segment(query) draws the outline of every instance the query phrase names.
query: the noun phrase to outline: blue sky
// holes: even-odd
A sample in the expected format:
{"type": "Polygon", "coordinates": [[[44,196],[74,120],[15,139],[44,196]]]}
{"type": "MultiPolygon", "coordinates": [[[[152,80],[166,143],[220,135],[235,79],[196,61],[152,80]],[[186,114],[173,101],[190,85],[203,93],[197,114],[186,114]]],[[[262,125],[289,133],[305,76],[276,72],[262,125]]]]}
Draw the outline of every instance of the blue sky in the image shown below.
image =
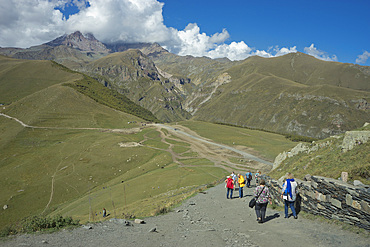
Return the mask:
{"type": "Polygon", "coordinates": [[[233,60],[239,60],[256,55],[264,57],[280,56],[292,52],[303,52],[322,60],[344,62],[370,66],[370,0],[313,0],[309,1],[291,0],[230,0],[226,1],[216,0],[80,0],[24,0],[10,1],[0,0],[0,46],[27,47],[44,43],[64,34],[78,30],[84,33],[91,32],[102,42],[157,42],[171,52],[181,55],[206,56],[214,58],[227,57],[233,60]]]}
{"type": "MultiPolygon", "coordinates": [[[[181,30],[190,22],[196,22],[203,32],[211,34],[226,28],[231,37],[225,42],[236,41],[244,41],[250,46],[260,49],[267,49],[272,46],[287,47],[297,46],[298,51],[304,52],[304,47],[308,47],[313,44],[321,50],[326,52],[330,57],[336,55],[340,62],[354,63],[358,55],[370,50],[370,0],[356,1],[332,0],[292,1],[262,0],[258,1],[238,0],[221,1],[209,0],[189,0],[185,1],[177,0],[162,0],[165,4],[163,9],[164,23],[181,30]]],[[[370,65],[369,59],[365,65],[370,65]]]]}

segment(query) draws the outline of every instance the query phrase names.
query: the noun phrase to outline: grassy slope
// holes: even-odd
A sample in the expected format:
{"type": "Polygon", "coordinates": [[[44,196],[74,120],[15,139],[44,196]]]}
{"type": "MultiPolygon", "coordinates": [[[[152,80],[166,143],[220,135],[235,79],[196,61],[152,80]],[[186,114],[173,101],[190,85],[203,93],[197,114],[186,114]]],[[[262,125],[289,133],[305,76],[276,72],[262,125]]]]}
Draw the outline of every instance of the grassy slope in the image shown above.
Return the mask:
{"type": "Polygon", "coordinates": [[[201,107],[195,115],[195,119],[207,121],[219,122],[265,129],[281,133],[290,133],[322,138],[332,134],[336,134],[362,126],[369,119],[367,110],[358,109],[355,101],[363,99],[370,101],[370,94],[367,87],[369,80],[359,69],[353,69],[342,77],[338,70],[349,70],[351,65],[335,63],[325,63],[315,60],[318,64],[312,62],[313,58],[303,54],[293,55],[272,59],[266,59],[254,57],[246,60],[242,64],[236,65],[227,71],[232,78],[231,82],[220,87],[209,101],[201,107]],[[300,67],[306,64],[309,68],[293,70],[289,61],[296,56],[294,65],[300,67]],[[344,87],[344,78],[350,83],[347,77],[351,77],[354,83],[350,88],[344,87]],[[325,75],[326,71],[320,65],[335,74],[331,77],[325,75]],[[306,62],[302,61],[298,64],[297,60],[307,60],[306,62]],[[324,73],[327,80],[322,80],[324,73]],[[356,79],[355,71],[359,73],[356,79]],[[365,88],[362,92],[359,88],[365,88]],[[329,129],[330,133],[325,133],[329,129]],[[343,84],[338,85],[339,81],[343,84]]]}
{"type": "MultiPolygon", "coordinates": [[[[0,182],[0,186],[4,189],[0,196],[0,203],[9,205],[9,209],[0,213],[0,221],[1,225],[28,215],[41,213],[50,199],[52,180],[54,176],[54,194],[51,204],[45,213],[50,213],[56,208],[58,212],[70,214],[84,220],[88,218],[89,213],[83,203],[73,211],[68,210],[70,204],[88,197],[90,189],[94,198],[92,206],[96,211],[103,205],[111,210],[111,199],[102,188],[108,185],[121,215],[123,208],[120,195],[122,189],[119,185],[122,180],[127,181],[127,190],[125,210],[130,210],[137,214],[129,205],[156,195],[161,204],[166,196],[159,196],[160,194],[186,186],[196,186],[214,181],[225,175],[223,170],[216,168],[198,168],[189,170],[185,168],[178,169],[177,165],[171,165],[172,159],[168,152],[151,148],[153,147],[165,149],[159,138],[153,138],[158,134],[155,130],[148,129],[136,134],[127,135],[91,130],[69,130],[62,127],[95,127],[112,128],[135,127],[126,123],[138,119],[125,113],[121,113],[101,105],[86,97],[76,93],[70,88],[55,86],[35,94],[36,98],[42,101],[52,95],[50,91],[64,90],[60,94],[68,102],[57,107],[51,103],[46,107],[36,110],[32,113],[22,115],[22,105],[25,113],[29,110],[26,106],[35,101],[32,95],[13,105],[8,107],[7,113],[15,115],[26,122],[43,126],[56,126],[63,128],[59,130],[51,129],[25,129],[14,121],[6,118],[0,118],[1,143],[0,148],[0,176],[6,178],[0,182]],[[126,142],[142,142],[148,133],[148,143],[144,142],[144,147],[130,148],[121,148],[117,143],[126,142]],[[130,190],[129,184],[145,188],[155,185],[161,187],[146,195],[142,190],[130,190]],[[70,104],[77,106],[68,108],[65,104],[70,104]],[[36,121],[42,115],[43,121],[36,121]],[[173,167],[169,169],[161,169],[166,166],[173,167]]],[[[148,201],[142,214],[151,215],[159,206],[148,201]]]]}
{"type": "Polygon", "coordinates": [[[292,81],[307,85],[320,85],[324,84],[346,88],[365,91],[370,91],[370,86],[368,82],[369,67],[335,62],[330,62],[319,60],[311,56],[301,53],[291,53],[284,56],[273,58],[264,58],[256,56],[247,59],[239,66],[232,68],[232,70],[236,70],[243,76],[253,73],[256,73],[268,76],[272,75],[292,81]]]}
{"type": "Polygon", "coordinates": [[[50,61],[37,61],[21,60],[0,56],[0,90],[1,94],[0,103],[8,104],[40,90],[46,87],[57,84],[62,82],[71,81],[82,78],[81,75],[72,73],[62,70],[56,65],[50,61]]]}
{"type": "MultiPolygon", "coordinates": [[[[225,175],[225,171],[219,168],[178,168],[176,164],[172,164],[172,157],[165,149],[169,146],[161,143],[158,132],[150,128],[136,134],[114,133],[96,130],[70,129],[74,128],[127,128],[138,127],[142,119],[104,106],[68,87],[46,83],[40,88],[33,88],[19,100],[1,108],[1,112],[17,118],[30,125],[47,128],[41,129],[25,128],[15,121],[0,116],[0,177],[5,178],[0,180],[1,191],[0,196],[0,205],[9,205],[9,209],[0,212],[0,228],[9,223],[29,215],[40,214],[45,210],[44,214],[56,212],[65,213],[87,221],[89,212],[86,201],[79,206],[73,206],[78,211],[68,210],[70,206],[89,197],[92,209],[97,210],[103,206],[112,212],[112,199],[116,202],[117,214],[122,215],[123,210],[142,215],[151,215],[160,207],[177,203],[180,199],[190,195],[201,184],[210,183],[225,175]],[[129,148],[121,148],[118,143],[127,142],[140,142],[145,140],[143,147],[129,148]],[[122,180],[127,188],[124,207],[121,200],[122,180]],[[149,195],[141,189],[149,191],[153,185],[157,186],[149,195]],[[167,191],[174,191],[175,197],[168,196],[167,191]],[[136,121],[138,124],[128,124],[128,121],[136,121]],[[106,191],[105,186],[109,186],[109,197],[106,191]],[[49,200],[53,191],[53,196],[48,207],[49,200]],[[133,190],[129,186],[139,188],[133,190]]],[[[51,76],[44,81],[58,81],[51,76]]],[[[177,145],[185,145],[179,140],[177,145]]],[[[17,95],[17,90],[11,92],[17,95]]]]}
{"type": "Polygon", "coordinates": [[[142,119],[126,113],[114,110],[103,105],[98,104],[93,100],[77,92],[71,88],[59,85],[55,85],[41,90],[14,103],[9,107],[2,111],[2,112],[14,117],[19,118],[27,124],[35,126],[50,127],[90,128],[123,128],[134,127],[127,122],[129,121],[142,121],[142,119]]]}

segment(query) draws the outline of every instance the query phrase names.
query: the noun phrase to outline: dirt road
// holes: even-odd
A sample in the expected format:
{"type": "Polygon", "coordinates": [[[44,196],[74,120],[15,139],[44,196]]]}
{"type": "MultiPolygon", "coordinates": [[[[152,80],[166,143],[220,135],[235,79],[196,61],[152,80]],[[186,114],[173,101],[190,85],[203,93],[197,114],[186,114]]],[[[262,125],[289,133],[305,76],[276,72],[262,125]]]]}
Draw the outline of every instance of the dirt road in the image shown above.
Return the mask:
{"type": "Polygon", "coordinates": [[[226,200],[224,184],[221,184],[191,198],[168,214],[144,219],[147,224],[136,224],[130,220],[131,226],[125,226],[124,220],[116,219],[109,219],[104,222],[77,228],[73,230],[66,230],[52,234],[42,234],[22,235],[8,241],[0,242],[0,246],[8,247],[13,246],[109,246],[156,246],[181,247],[210,246],[214,247],[223,246],[273,246],[280,247],[299,246],[303,247],[320,246],[331,246],[335,247],[346,246],[370,246],[370,239],[366,236],[345,231],[334,225],[308,220],[301,217],[285,219],[282,212],[267,209],[267,221],[262,224],[257,223],[254,210],[249,208],[247,204],[251,197],[254,188],[246,189],[244,198],[238,199],[235,191],[233,200],[226,200]]]}

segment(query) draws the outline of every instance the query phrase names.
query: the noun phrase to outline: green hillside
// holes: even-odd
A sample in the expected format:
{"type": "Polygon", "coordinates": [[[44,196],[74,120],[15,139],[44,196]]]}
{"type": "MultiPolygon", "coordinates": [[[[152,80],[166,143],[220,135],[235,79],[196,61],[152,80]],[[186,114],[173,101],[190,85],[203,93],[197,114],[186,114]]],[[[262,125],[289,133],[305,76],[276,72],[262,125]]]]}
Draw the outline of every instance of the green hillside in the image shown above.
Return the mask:
{"type": "Polygon", "coordinates": [[[8,57],[0,56],[0,90],[1,94],[0,99],[0,103],[5,104],[9,104],[35,92],[50,86],[63,82],[72,81],[83,77],[79,74],[75,74],[62,70],[55,64],[50,61],[34,61],[14,59],[8,57]]]}
{"type": "MultiPolygon", "coordinates": [[[[173,142],[173,152],[187,159],[197,155],[187,148],[188,144],[175,137],[168,136],[165,141],[160,136],[161,132],[154,128],[141,126],[142,119],[106,106],[114,106],[114,101],[106,101],[108,93],[98,86],[105,87],[87,77],[79,81],[80,75],[72,73],[73,82],[68,76],[66,81],[54,79],[52,72],[45,80],[58,82],[51,85],[44,84],[38,88],[34,88],[20,99],[0,108],[0,113],[5,114],[0,116],[0,171],[2,192],[0,194],[0,204],[9,207],[0,212],[0,229],[27,216],[38,215],[44,216],[59,213],[86,221],[102,220],[93,216],[103,207],[108,208],[110,214],[119,217],[129,214],[142,215],[153,215],[162,208],[169,207],[194,193],[200,186],[223,178],[226,174],[225,169],[210,166],[210,161],[199,162],[196,168],[181,167],[172,158],[168,143],[173,142]],[[64,86],[65,82],[88,90],[85,96],[70,87],[64,86]],[[25,127],[18,122],[5,116],[16,118],[29,127],[25,127]],[[123,198],[122,185],[126,192],[123,198]],[[105,104],[98,104],[103,100],[105,104]]],[[[59,68],[55,75],[70,74],[68,70],[59,66],[46,68],[59,68]]],[[[33,68],[32,63],[39,64],[39,61],[27,61],[26,65],[33,68]]],[[[21,62],[18,69],[27,71],[21,62]]],[[[6,85],[8,81],[1,81],[2,85],[6,85]]],[[[10,58],[10,62],[17,61],[10,58]]]]}
{"type": "Polygon", "coordinates": [[[195,119],[206,121],[217,122],[268,130],[280,133],[286,133],[319,138],[323,138],[362,126],[365,122],[369,121],[369,108],[370,94],[368,87],[370,80],[364,66],[363,71],[347,64],[331,63],[316,60],[315,69],[308,69],[293,71],[290,63],[298,64],[296,60],[309,68],[310,64],[314,58],[298,53],[272,59],[267,59],[254,57],[247,59],[243,63],[226,70],[225,74],[230,76],[230,81],[222,84],[215,82],[204,85],[202,94],[192,102],[191,106],[198,108],[194,115],[195,119]],[[329,80],[321,80],[326,73],[333,73],[329,80]],[[352,76],[353,81],[343,79],[352,76]],[[344,73],[351,67],[352,72],[344,73]],[[212,96],[205,102],[208,95],[212,96]],[[318,69],[321,67],[328,67],[325,69],[318,69]],[[336,85],[341,81],[342,85],[336,85]],[[306,60],[305,64],[301,59],[306,60]]]}
{"type": "Polygon", "coordinates": [[[243,77],[253,73],[261,74],[267,76],[274,76],[302,84],[307,85],[328,85],[352,89],[364,91],[370,91],[370,85],[369,81],[370,71],[369,67],[352,64],[348,64],[336,62],[329,62],[320,60],[306,54],[298,52],[299,53],[291,53],[283,56],[272,58],[264,58],[256,56],[247,59],[239,65],[232,68],[233,73],[241,77],[243,77]]]}

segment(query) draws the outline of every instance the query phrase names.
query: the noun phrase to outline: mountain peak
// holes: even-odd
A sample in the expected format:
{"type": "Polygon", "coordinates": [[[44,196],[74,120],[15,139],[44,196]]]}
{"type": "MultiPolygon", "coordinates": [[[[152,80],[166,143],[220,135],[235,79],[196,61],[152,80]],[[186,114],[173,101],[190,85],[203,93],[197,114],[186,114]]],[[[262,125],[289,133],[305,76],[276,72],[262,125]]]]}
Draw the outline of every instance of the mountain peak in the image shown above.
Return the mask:
{"type": "Polygon", "coordinates": [[[59,46],[67,46],[83,51],[105,52],[109,52],[109,49],[102,43],[95,38],[93,34],[89,33],[85,34],[86,35],[83,34],[79,31],[75,31],[75,32],[68,35],[66,34],[55,39],[45,44],[46,45],[54,47],[59,46]]]}

